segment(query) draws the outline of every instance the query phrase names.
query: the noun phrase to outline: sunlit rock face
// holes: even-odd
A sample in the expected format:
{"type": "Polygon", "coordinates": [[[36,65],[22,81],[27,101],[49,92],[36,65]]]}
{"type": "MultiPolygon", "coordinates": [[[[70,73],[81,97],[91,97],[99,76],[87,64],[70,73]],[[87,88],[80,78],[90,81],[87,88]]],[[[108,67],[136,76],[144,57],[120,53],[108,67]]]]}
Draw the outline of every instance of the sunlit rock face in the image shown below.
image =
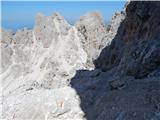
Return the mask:
{"type": "MultiPolygon", "coordinates": [[[[91,49],[87,48],[89,43],[84,44],[85,40],[84,35],[75,26],[71,26],[59,13],[55,13],[50,16],[46,16],[40,13],[36,17],[36,21],[33,30],[30,30],[26,28],[18,30],[14,35],[12,32],[2,29],[2,38],[1,42],[2,58],[2,67],[1,72],[3,92],[2,96],[3,98],[3,119],[55,119],[64,119],[68,118],[75,119],[83,119],[84,114],[79,105],[80,101],[75,91],[70,87],[69,83],[71,78],[76,74],[76,70],[83,69],[88,69],[87,62],[90,55],[86,50],[93,50],[92,55],[97,56],[98,54],[95,49],[100,50],[100,48],[96,47],[96,43],[90,45],[91,49]]],[[[97,21],[95,24],[91,26],[91,30],[99,28],[94,25],[104,23],[99,18],[99,13],[90,13],[90,15],[85,17],[86,21],[85,25],[87,25],[87,21],[92,15],[94,19],[90,22],[97,21]]],[[[105,32],[105,28],[103,24],[102,24],[103,30],[97,31],[95,35],[93,41],[97,39],[98,32],[104,36],[105,32]]],[[[98,44],[101,44],[101,37],[100,40],[98,44]]],[[[90,41],[92,44],[92,40],[90,37],[90,41]]],[[[84,23],[85,23],[81,21],[79,24],[84,23]]]]}
{"type": "Polygon", "coordinates": [[[55,13],[51,16],[44,16],[44,15],[40,13],[38,14],[37,15],[36,24],[34,28],[34,30],[35,36],[37,40],[38,41],[42,43],[44,48],[48,48],[52,42],[56,42],[58,40],[58,36],[63,36],[67,35],[69,30],[71,27],[72,26],[67,23],[67,22],[59,13],[55,13]]]}
{"type": "Polygon", "coordinates": [[[82,42],[83,48],[86,52],[88,55],[87,63],[88,67],[92,67],[93,66],[93,62],[98,56],[103,47],[108,43],[106,39],[106,34],[107,32],[106,27],[104,23],[103,16],[102,18],[101,14],[97,11],[93,12],[90,12],[81,17],[79,21],[77,21],[75,25],[78,30],[83,36],[84,38],[82,42]]]}
{"type": "Polygon", "coordinates": [[[13,52],[10,46],[7,46],[11,44],[12,38],[12,32],[10,31],[6,31],[8,30],[1,29],[1,35],[4,35],[3,39],[1,41],[1,67],[0,73],[4,73],[2,72],[4,71],[10,66],[12,62],[11,57],[13,53],[13,52]],[[5,60],[6,61],[2,61],[4,58],[5,60]],[[6,53],[4,52],[7,51],[6,53]]]}

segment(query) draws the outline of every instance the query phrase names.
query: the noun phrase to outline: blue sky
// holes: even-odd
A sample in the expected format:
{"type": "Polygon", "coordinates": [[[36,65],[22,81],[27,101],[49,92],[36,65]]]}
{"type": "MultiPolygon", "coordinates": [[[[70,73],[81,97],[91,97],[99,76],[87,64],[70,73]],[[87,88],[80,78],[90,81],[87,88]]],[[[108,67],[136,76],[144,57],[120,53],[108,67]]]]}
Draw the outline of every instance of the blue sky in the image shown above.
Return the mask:
{"type": "Polygon", "coordinates": [[[2,27],[4,28],[16,30],[23,27],[32,28],[35,22],[35,17],[38,12],[40,12],[48,16],[49,15],[53,14],[53,12],[59,12],[68,22],[73,23],[79,19],[82,15],[90,11],[94,11],[96,10],[100,11],[104,18],[106,22],[110,21],[115,12],[120,11],[124,8],[125,2],[126,1],[114,1],[88,2],[81,1],[73,2],[74,1],[66,2],[63,1],[59,2],[43,2],[45,1],[37,2],[29,1],[23,2],[19,1],[15,2],[8,1],[4,2],[4,0],[1,5],[2,5],[2,27]]]}

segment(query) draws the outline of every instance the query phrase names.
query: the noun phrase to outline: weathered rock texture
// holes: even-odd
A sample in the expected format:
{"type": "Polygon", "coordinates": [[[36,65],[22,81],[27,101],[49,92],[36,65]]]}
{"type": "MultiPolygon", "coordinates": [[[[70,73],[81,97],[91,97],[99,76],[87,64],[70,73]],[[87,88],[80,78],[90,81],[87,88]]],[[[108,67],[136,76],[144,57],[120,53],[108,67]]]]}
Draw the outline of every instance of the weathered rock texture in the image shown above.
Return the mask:
{"type": "Polygon", "coordinates": [[[106,39],[106,34],[107,32],[106,27],[104,23],[104,21],[101,15],[97,11],[95,12],[88,13],[81,17],[80,19],[75,25],[79,32],[83,35],[84,39],[81,40],[83,48],[86,52],[88,56],[87,60],[88,66],[94,67],[93,65],[93,61],[97,58],[102,49],[108,42],[106,39]]]}
{"type": "Polygon", "coordinates": [[[84,114],[79,105],[80,101],[74,89],[70,87],[70,79],[76,74],[76,70],[90,68],[94,67],[86,65],[89,64],[93,64],[93,61],[89,63],[86,61],[93,56],[98,56],[98,55],[102,49],[94,46],[95,45],[99,46],[103,43],[101,41],[106,33],[104,25],[100,15],[94,12],[89,14],[82,19],[85,21],[98,21],[90,27],[89,25],[84,22],[78,22],[77,25],[82,23],[84,27],[91,30],[87,35],[89,38],[91,44],[88,49],[88,43],[85,39],[85,34],[82,34],[77,27],[69,25],[66,20],[59,14],[55,13],[51,16],[45,16],[41,13],[37,14],[36,19],[36,23],[32,31],[25,28],[17,31],[15,34],[9,31],[2,29],[2,36],[1,45],[2,55],[1,62],[2,60],[1,71],[2,83],[3,91],[2,95],[3,101],[3,117],[1,118],[8,119],[64,119],[83,119],[84,114]],[[92,33],[94,29],[98,29],[95,36],[91,37],[92,33]],[[98,37],[98,36],[99,31],[104,36],[98,37]],[[95,39],[99,43],[95,43],[95,39]],[[91,55],[91,49],[93,50],[91,55]],[[90,38],[94,38],[93,40],[90,38]]]}
{"type": "Polygon", "coordinates": [[[129,2],[125,10],[119,13],[116,13],[111,22],[110,26],[106,27],[101,16],[98,12],[92,12],[82,16],[75,26],[70,25],[60,14],[56,13],[51,16],[45,16],[39,13],[36,18],[36,23],[33,30],[23,29],[19,30],[15,33],[2,29],[1,30],[2,37],[1,42],[1,70],[2,96],[1,94],[2,114],[1,119],[15,120],[22,119],[42,120],[46,119],[79,120],[160,120],[160,33],[160,2],[129,2]],[[93,68],[95,64],[96,69],[93,68]]]}
{"type": "Polygon", "coordinates": [[[128,75],[133,76],[136,78],[141,78],[145,77],[150,74],[150,73],[159,69],[160,64],[160,33],[159,35],[160,29],[159,21],[160,15],[160,2],[132,2],[127,6],[126,11],[126,15],[124,20],[119,27],[116,35],[112,41],[111,45],[103,50],[100,56],[97,60],[97,67],[101,67],[105,71],[113,68],[114,67],[118,66],[119,71],[116,71],[119,73],[120,71],[122,75],[128,75]]]}
{"type": "MultiPolygon", "coordinates": [[[[123,20],[119,23],[118,22],[119,27],[115,25],[117,29],[117,33],[113,33],[113,37],[110,45],[105,47],[102,51],[99,57],[95,60],[95,64],[97,69],[92,71],[88,71],[80,70],[71,81],[72,86],[77,92],[80,97],[81,101],[81,107],[85,114],[86,120],[160,120],[160,111],[159,107],[160,101],[160,64],[160,54],[159,50],[160,46],[160,24],[159,26],[160,18],[160,2],[142,2],[130,2],[127,6],[126,11],[116,15],[113,19],[113,23],[121,19],[123,20]]],[[[111,24],[111,29],[113,26],[111,24]]]]}

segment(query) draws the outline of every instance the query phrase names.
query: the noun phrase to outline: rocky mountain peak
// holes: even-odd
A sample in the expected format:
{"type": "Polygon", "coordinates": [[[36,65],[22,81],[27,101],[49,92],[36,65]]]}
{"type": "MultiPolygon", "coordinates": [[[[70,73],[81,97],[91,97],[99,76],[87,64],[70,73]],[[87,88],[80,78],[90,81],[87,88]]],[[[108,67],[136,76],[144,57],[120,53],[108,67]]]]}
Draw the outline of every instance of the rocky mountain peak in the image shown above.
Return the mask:
{"type": "Polygon", "coordinates": [[[160,2],[146,1],[137,2],[130,1],[126,6],[125,12],[123,11],[115,14],[112,19],[111,24],[106,27],[103,18],[99,12],[90,12],[81,17],[75,24],[74,26],[70,25],[58,12],[50,16],[46,16],[41,13],[37,14],[35,25],[33,29],[20,29],[14,34],[8,30],[2,29],[1,32],[2,36],[1,41],[1,69],[0,74],[3,91],[2,94],[2,102],[3,112],[2,119],[42,119],[59,119],[63,120],[70,119],[74,120],[78,119],[83,120],[138,120],[159,120],[160,116],[160,50],[160,27],[159,23],[160,17],[160,2]]]}
{"type": "Polygon", "coordinates": [[[11,30],[7,30],[2,28],[0,29],[1,37],[3,37],[5,38],[0,41],[2,43],[11,44],[12,40],[12,36],[13,32],[11,30]]]}
{"type": "Polygon", "coordinates": [[[34,33],[36,37],[36,40],[42,42],[44,48],[45,47],[49,47],[49,46],[52,42],[57,41],[59,35],[62,36],[67,35],[69,30],[71,27],[67,22],[59,13],[55,13],[51,16],[44,16],[44,15],[39,13],[36,18],[36,25],[34,27],[34,33]]]}
{"type": "Polygon", "coordinates": [[[88,64],[89,66],[93,66],[92,61],[96,59],[104,45],[102,44],[104,40],[105,42],[106,40],[105,41],[106,37],[106,29],[104,21],[101,15],[98,11],[94,11],[96,12],[90,12],[81,17],[79,21],[76,22],[75,26],[78,30],[84,37],[83,41],[82,42],[84,50],[87,52],[88,56],[88,64]]]}
{"type": "Polygon", "coordinates": [[[54,12],[52,15],[52,17],[60,20],[64,20],[65,21],[64,17],[58,12],[54,12]]]}
{"type": "Polygon", "coordinates": [[[82,16],[81,16],[79,21],[81,21],[81,22],[86,24],[90,21],[94,21],[95,20],[97,22],[103,22],[103,18],[100,12],[98,11],[92,11],[94,12],[89,12],[82,16]]]}

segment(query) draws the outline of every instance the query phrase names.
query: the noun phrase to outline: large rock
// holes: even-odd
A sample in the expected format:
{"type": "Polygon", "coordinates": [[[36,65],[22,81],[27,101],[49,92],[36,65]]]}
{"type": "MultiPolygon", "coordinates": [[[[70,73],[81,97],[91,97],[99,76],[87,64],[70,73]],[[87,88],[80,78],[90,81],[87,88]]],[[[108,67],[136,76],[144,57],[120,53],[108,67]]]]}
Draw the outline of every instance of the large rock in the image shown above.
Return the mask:
{"type": "Polygon", "coordinates": [[[1,27],[1,32],[0,30],[1,36],[1,41],[0,42],[2,43],[11,44],[12,40],[12,38],[13,32],[10,30],[6,30],[2,28],[1,27]]]}
{"type": "Polygon", "coordinates": [[[145,77],[150,73],[155,70],[159,68],[160,63],[159,59],[160,53],[159,55],[160,41],[160,33],[159,35],[160,29],[159,21],[160,17],[160,7],[159,9],[160,3],[158,2],[130,2],[127,6],[126,11],[126,15],[124,20],[120,25],[118,29],[117,33],[112,41],[110,46],[106,47],[102,52],[99,58],[95,62],[97,66],[101,68],[105,71],[111,69],[116,66],[118,66],[120,75],[130,75],[135,77],[136,78],[141,78],[145,77]]]}
{"type": "Polygon", "coordinates": [[[56,119],[79,118],[83,118],[83,112],[79,106],[79,99],[74,97],[77,93],[72,94],[73,89],[69,87],[68,88],[70,79],[73,77],[78,69],[85,69],[85,65],[87,60],[87,53],[83,49],[81,42],[81,37],[77,34],[80,34],[76,28],[67,23],[61,15],[56,13],[51,16],[45,16],[41,14],[37,14],[36,24],[33,30],[29,30],[25,28],[17,31],[15,34],[11,34],[10,32],[3,30],[3,34],[1,43],[2,55],[2,75],[1,73],[3,92],[3,100],[4,98],[3,107],[3,119],[13,119],[11,118],[19,119],[43,119],[47,118],[51,119],[58,118],[56,119]],[[58,89],[57,93],[52,92],[53,94],[48,98],[47,103],[43,103],[43,97],[44,99],[49,92],[48,88],[49,89],[54,89],[54,90],[58,89]],[[52,111],[57,103],[63,109],[55,109],[55,111],[52,111]],[[36,99],[41,100],[35,104],[34,100],[36,99]],[[67,95],[71,95],[67,99],[65,98],[67,95]],[[46,106],[46,104],[51,104],[51,106],[46,106]],[[47,109],[43,112],[44,107],[47,109]],[[26,98],[30,98],[29,102],[26,98]],[[64,103],[65,99],[66,99],[67,103],[64,103]],[[18,112],[15,111],[17,108],[18,112]],[[44,90],[47,92],[42,92],[44,90]],[[65,87],[68,87],[66,90],[65,87]],[[64,93],[60,93],[64,91],[64,93]]]}
{"type": "Polygon", "coordinates": [[[13,39],[12,36],[13,32],[9,30],[1,29],[0,34],[1,32],[1,37],[0,41],[1,45],[1,66],[0,73],[3,73],[6,69],[7,71],[7,68],[11,65],[12,61],[12,58],[11,60],[13,53],[13,51],[10,45],[11,44],[13,39]]]}
{"type": "Polygon", "coordinates": [[[106,33],[107,33],[105,24],[103,19],[99,12],[95,11],[97,12],[90,12],[81,17],[79,21],[77,21],[75,25],[79,32],[83,35],[84,39],[83,38],[81,42],[83,46],[83,48],[87,53],[88,57],[87,62],[88,62],[88,66],[93,66],[93,61],[97,58],[100,53],[102,49],[107,43],[108,41],[106,39],[106,33]]]}
{"type": "Polygon", "coordinates": [[[4,44],[1,44],[1,69],[0,73],[2,73],[8,69],[6,68],[10,68],[9,67],[12,63],[12,59],[13,51],[11,47],[4,44]]]}

